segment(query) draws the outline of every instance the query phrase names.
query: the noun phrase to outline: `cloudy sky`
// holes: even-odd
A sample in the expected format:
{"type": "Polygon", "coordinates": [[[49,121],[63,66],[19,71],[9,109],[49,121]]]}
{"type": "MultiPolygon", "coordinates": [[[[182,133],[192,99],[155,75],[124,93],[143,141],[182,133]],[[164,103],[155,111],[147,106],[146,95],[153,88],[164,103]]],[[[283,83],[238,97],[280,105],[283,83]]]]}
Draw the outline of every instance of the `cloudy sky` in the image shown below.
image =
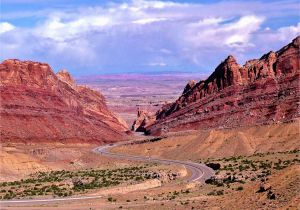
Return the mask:
{"type": "Polygon", "coordinates": [[[271,50],[277,50],[300,34],[299,0],[261,0],[253,1],[185,0],[155,1],[139,0],[116,0],[112,1],[98,0],[1,0],[0,39],[0,59],[14,58],[39,61],[49,63],[55,71],[63,68],[68,70],[77,76],[86,75],[135,72],[140,73],[172,71],[209,73],[213,71],[216,66],[230,54],[234,55],[241,64],[247,59],[256,58],[271,50]]]}

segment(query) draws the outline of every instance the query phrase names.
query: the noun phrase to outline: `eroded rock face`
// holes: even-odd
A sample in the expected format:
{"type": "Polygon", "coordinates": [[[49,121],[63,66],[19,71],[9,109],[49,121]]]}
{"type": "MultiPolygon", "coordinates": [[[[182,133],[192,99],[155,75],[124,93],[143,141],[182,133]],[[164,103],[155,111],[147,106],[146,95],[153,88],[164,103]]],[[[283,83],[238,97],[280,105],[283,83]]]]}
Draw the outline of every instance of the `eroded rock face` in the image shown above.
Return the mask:
{"type": "Polygon", "coordinates": [[[56,75],[48,64],[29,61],[11,60],[6,60],[0,64],[0,98],[1,96],[0,122],[1,142],[15,141],[30,142],[47,142],[51,141],[68,142],[84,142],[88,143],[97,142],[108,142],[125,139],[126,137],[127,126],[112,113],[108,109],[103,95],[96,91],[84,86],[78,86],[67,71],[60,71],[56,75]]]}
{"type": "Polygon", "coordinates": [[[289,44],[276,52],[270,52],[264,55],[259,59],[249,60],[245,65],[241,66],[238,64],[233,56],[228,56],[205,81],[199,81],[197,84],[187,85],[182,95],[173,103],[163,106],[155,115],[156,121],[148,126],[144,127],[147,133],[155,134],[159,134],[164,131],[173,131],[189,129],[225,128],[268,123],[280,121],[288,121],[300,116],[299,111],[299,89],[300,83],[299,76],[300,70],[299,66],[300,54],[299,48],[300,42],[299,36],[289,44]]]}
{"type": "Polygon", "coordinates": [[[74,80],[70,74],[67,70],[60,70],[56,75],[59,79],[61,81],[66,83],[71,86],[71,87],[76,88],[76,84],[74,80]]]}
{"type": "Polygon", "coordinates": [[[155,121],[155,117],[146,111],[142,110],[138,110],[137,118],[133,123],[132,127],[132,131],[141,132],[145,132],[145,130],[144,128],[150,125],[155,121]]]}
{"type": "Polygon", "coordinates": [[[186,85],[182,94],[185,94],[192,90],[193,87],[195,86],[196,82],[195,80],[190,80],[187,85],[186,85]]]}

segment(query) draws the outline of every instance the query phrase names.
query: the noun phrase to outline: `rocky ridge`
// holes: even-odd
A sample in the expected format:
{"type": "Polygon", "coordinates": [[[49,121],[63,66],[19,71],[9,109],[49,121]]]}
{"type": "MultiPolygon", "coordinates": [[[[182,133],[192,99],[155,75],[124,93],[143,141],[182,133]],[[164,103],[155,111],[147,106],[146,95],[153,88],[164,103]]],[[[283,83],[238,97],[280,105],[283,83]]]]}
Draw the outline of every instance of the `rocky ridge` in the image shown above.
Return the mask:
{"type": "MultiPolygon", "coordinates": [[[[140,129],[144,129],[148,134],[160,134],[163,132],[193,129],[226,128],[262,124],[267,124],[280,121],[288,121],[300,116],[299,109],[300,94],[299,79],[300,70],[299,66],[300,54],[299,48],[300,42],[300,35],[289,44],[276,52],[272,51],[264,55],[259,59],[255,59],[248,61],[242,66],[239,65],[234,57],[230,55],[224,60],[206,80],[202,80],[197,83],[189,82],[185,88],[182,95],[173,103],[167,104],[158,111],[152,117],[153,120],[143,125],[140,129]]],[[[136,120],[142,122],[143,115],[136,120]]]]}
{"type": "Polygon", "coordinates": [[[126,124],[111,112],[109,110],[106,105],[105,99],[102,94],[85,86],[81,86],[76,84],[70,74],[65,70],[59,72],[55,74],[49,65],[44,63],[29,61],[22,61],[15,59],[4,60],[0,65],[0,98],[1,102],[0,111],[0,126],[1,142],[53,142],[82,142],[86,143],[99,142],[108,142],[125,139],[127,135],[126,133],[128,129],[126,124]]]}

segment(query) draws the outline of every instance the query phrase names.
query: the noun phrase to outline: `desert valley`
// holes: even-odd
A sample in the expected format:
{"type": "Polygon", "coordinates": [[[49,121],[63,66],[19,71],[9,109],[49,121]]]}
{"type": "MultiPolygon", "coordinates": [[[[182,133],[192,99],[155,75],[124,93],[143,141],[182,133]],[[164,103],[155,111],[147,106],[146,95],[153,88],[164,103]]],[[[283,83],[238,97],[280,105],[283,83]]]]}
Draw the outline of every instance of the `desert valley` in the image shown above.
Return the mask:
{"type": "Polygon", "coordinates": [[[0,117],[1,150],[0,209],[261,209],[300,209],[300,158],[300,101],[300,36],[297,36],[286,45],[276,51],[268,52],[257,59],[249,60],[243,66],[231,55],[221,62],[210,75],[191,73],[171,73],[143,75],[136,74],[120,75],[104,75],[96,77],[79,77],[74,79],[68,71],[62,70],[55,73],[47,63],[14,59],[4,60],[0,65],[0,94],[1,100],[0,117]]]}
{"type": "Polygon", "coordinates": [[[142,210],[300,210],[300,0],[254,0],[250,1],[232,0],[73,0],[0,0],[0,210],[113,210],[117,209],[142,210]]]}

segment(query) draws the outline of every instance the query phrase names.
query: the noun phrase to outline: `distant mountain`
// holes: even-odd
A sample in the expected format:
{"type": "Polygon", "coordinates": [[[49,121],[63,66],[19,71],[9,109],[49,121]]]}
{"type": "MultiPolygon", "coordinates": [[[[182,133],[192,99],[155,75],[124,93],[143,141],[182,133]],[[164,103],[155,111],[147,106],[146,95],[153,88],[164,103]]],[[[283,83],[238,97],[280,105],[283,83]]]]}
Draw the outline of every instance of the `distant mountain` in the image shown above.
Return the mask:
{"type": "Polygon", "coordinates": [[[109,82],[118,80],[121,81],[140,81],[142,82],[148,80],[162,81],[167,80],[176,81],[180,79],[183,80],[187,79],[191,77],[203,78],[207,76],[207,74],[195,73],[189,73],[175,72],[169,73],[161,72],[160,74],[156,73],[157,74],[135,73],[131,73],[125,74],[127,73],[119,74],[98,75],[87,76],[83,76],[75,78],[77,82],[85,83],[89,83],[93,82],[104,81],[109,82]]]}
{"type": "Polygon", "coordinates": [[[108,110],[105,100],[102,94],[87,87],[77,85],[67,71],[60,71],[55,75],[48,64],[36,62],[12,59],[6,60],[0,64],[0,98],[1,102],[0,111],[0,126],[1,142],[69,142],[74,143],[78,142],[83,143],[110,142],[125,139],[127,136],[127,125],[117,118],[113,113],[108,110]]]}
{"type": "Polygon", "coordinates": [[[283,122],[291,120],[300,116],[299,110],[300,98],[300,78],[299,80],[300,69],[299,65],[300,59],[300,53],[299,49],[300,41],[300,35],[289,44],[276,52],[270,52],[264,55],[259,59],[247,61],[245,65],[240,66],[233,56],[228,56],[215,70],[206,80],[202,80],[197,83],[193,81],[189,82],[185,88],[182,95],[173,103],[167,104],[160,109],[154,116],[140,112],[133,128],[151,134],[159,134],[164,132],[191,129],[226,128],[271,123],[280,121],[283,122]]]}

